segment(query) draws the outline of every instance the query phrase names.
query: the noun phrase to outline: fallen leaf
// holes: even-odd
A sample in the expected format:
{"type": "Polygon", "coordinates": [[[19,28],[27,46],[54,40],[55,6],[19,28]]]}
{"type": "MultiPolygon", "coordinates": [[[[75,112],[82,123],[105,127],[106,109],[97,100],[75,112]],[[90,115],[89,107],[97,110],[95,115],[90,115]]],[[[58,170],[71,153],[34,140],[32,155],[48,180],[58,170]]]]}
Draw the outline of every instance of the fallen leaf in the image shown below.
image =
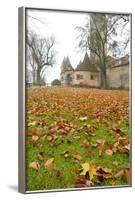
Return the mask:
{"type": "Polygon", "coordinates": [[[83,146],[85,148],[89,147],[89,143],[87,139],[85,139],[82,144],[81,146],[83,146]]]}
{"type": "Polygon", "coordinates": [[[64,153],[63,154],[65,158],[69,157],[69,152],[68,151],[64,151],[64,153]]]}
{"type": "Polygon", "coordinates": [[[106,173],[112,174],[112,169],[108,168],[102,168],[102,170],[106,173]]]}
{"type": "Polygon", "coordinates": [[[124,170],[124,176],[128,184],[132,183],[131,182],[131,177],[130,170],[131,169],[127,168],[125,169],[124,170]]]}
{"type": "Polygon", "coordinates": [[[93,147],[97,147],[99,145],[95,143],[90,145],[93,147]]]}
{"type": "Polygon", "coordinates": [[[38,162],[34,161],[35,162],[31,162],[29,165],[29,168],[31,168],[35,170],[38,170],[40,166],[38,162]]]}
{"type": "Polygon", "coordinates": [[[32,137],[32,141],[36,141],[40,138],[36,135],[33,135],[32,137]]]}
{"type": "Polygon", "coordinates": [[[124,170],[121,170],[115,174],[114,177],[115,178],[117,179],[118,178],[122,177],[124,174],[124,170]]]}
{"type": "Polygon", "coordinates": [[[96,170],[94,166],[90,166],[89,169],[89,173],[90,181],[95,177],[93,176],[97,174],[96,171],[96,170]]]}
{"type": "Polygon", "coordinates": [[[79,119],[80,121],[84,121],[87,120],[87,117],[80,117],[79,119]]]}
{"type": "Polygon", "coordinates": [[[72,156],[74,157],[74,158],[79,161],[82,160],[82,156],[78,154],[72,156]]]}
{"type": "Polygon", "coordinates": [[[81,164],[83,170],[80,174],[80,175],[84,175],[85,177],[86,173],[87,172],[88,172],[90,168],[90,166],[88,162],[84,162],[86,163],[81,164]]]}
{"type": "Polygon", "coordinates": [[[94,183],[86,178],[87,177],[80,175],[82,176],[77,177],[75,185],[75,188],[90,187],[94,186],[94,183]]]}
{"type": "Polygon", "coordinates": [[[37,159],[41,161],[44,160],[43,154],[41,153],[40,152],[37,156],[37,159]]]}
{"type": "Polygon", "coordinates": [[[54,159],[55,158],[51,158],[49,159],[48,159],[44,165],[44,167],[48,170],[49,170],[53,167],[54,159]]]}
{"type": "Polygon", "coordinates": [[[103,147],[101,146],[98,147],[99,151],[98,152],[99,156],[101,156],[103,151],[103,147]]]}
{"type": "Polygon", "coordinates": [[[105,142],[105,140],[99,139],[95,141],[97,142],[97,143],[103,146],[105,142]]]}
{"type": "Polygon", "coordinates": [[[32,121],[34,122],[30,122],[29,121],[28,126],[35,126],[36,125],[36,121],[32,121]]]}
{"type": "Polygon", "coordinates": [[[58,169],[55,175],[57,179],[59,176],[60,178],[61,173],[60,169],[59,171],[58,169]]]}
{"type": "Polygon", "coordinates": [[[106,151],[105,149],[105,153],[109,156],[112,156],[113,152],[111,149],[107,149],[106,151]]]}
{"type": "Polygon", "coordinates": [[[50,135],[47,135],[46,139],[49,141],[50,141],[54,138],[50,135]]]}

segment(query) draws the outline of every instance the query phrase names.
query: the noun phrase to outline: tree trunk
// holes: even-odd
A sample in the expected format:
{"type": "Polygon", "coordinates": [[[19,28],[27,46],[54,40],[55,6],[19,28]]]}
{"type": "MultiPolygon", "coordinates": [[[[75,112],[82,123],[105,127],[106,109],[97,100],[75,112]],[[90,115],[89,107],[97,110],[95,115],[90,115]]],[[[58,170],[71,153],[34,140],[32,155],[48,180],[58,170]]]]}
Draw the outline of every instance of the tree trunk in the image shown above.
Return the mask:
{"type": "Polygon", "coordinates": [[[102,71],[101,72],[101,88],[105,89],[109,88],[108,87],[107,79],[106,70],[102,71]]]}
{"type": "Polygon", "coordinates": [[[36,81],[37,85],[41,86],[41,79],[40,75],[41,69],[40,71],[38,67],[37,74],[37,81],[36,79],[37,83],[36,81]]]}

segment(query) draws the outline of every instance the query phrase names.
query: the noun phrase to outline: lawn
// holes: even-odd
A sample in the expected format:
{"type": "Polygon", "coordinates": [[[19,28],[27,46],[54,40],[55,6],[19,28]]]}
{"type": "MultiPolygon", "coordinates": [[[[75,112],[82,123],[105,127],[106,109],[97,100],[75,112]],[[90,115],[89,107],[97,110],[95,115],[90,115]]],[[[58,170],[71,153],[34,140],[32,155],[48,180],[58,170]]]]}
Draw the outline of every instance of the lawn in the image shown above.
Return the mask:
{"type": "Polygon", "coordinates": [[[56,189],[88,187],[130,185],[130,149],[129,140],[130,136],[129,125],[129,102],[128,91],[119,91],[91,89],[66,87],[49,87],[47,88],[28,88],[27,93],[27,105],[26,156],[27,163],[26,170],[26,183],[27,191],[56,189]]]}

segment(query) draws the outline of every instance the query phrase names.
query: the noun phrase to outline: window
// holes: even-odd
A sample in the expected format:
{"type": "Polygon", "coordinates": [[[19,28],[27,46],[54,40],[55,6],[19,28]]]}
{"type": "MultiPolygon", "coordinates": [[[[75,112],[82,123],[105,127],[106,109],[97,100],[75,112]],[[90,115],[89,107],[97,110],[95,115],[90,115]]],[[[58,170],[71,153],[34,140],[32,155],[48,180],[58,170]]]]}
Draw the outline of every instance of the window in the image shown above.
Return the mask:
{"type": "Polygon", "coordinates": [[[77,74],[76,77],[77,80],[83,79],[83,75],[77,74]]]}
{"type": "Polygon", "coordinates": [[[92,80],[94,80],[94,75],[91,75],[90,78],[92,80]]]}
{"type": "Polygon", "coordinates": [[[97,75],[91,74],[90,76],[90,80],[97,80],[97,75]]]}

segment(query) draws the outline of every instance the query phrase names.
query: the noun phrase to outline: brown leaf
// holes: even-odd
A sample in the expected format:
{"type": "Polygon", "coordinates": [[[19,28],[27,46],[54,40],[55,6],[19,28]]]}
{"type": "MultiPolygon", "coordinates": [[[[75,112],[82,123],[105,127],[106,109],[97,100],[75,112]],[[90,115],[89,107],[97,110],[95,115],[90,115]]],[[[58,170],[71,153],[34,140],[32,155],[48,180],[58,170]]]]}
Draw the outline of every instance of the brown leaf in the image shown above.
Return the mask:
{"type": "Polygon", "coordinates": [[[59,176],[60,178],[61,173],[60,169],[59,171],[58,169],[55,175],[57,179],[59,176]]]}
{"type": "Polygon", "coordinates": [[[101,156],[103,151],[103,147],[101,146],[98,147],[99,151],[98,153],[100,158],[100,156],[101,156]]]}
{"type": "Polygon", "coordinates": [[[38,132],[34,131],[29,131],[28,134],[28,136],[39,136],[40,134],[38,132]]]}
{"type": "Polygon", "coordinates": [[[31,162],[29,165],[29,168],[31,168],[35,170],[38,170],[40,166],[38,162],[34,161],[35,162],[31,162]]]}
{"type": "Polygon", "coordinates": [[[114,177],[115,178],[119,178],[123,176],[124,174],[124,170],[121,170],[115,174],[114,177]]]}
{"type": "Polygon", "coordinates": [[[77,177],[75,185],[75,188],[90,187],[94,186],[94,183],[86,178],[87,177],[81,175],[77,177]]]}
{"type": "Polygon", "coordinates": [[[48,159],[44,165],[44,167],[48,170],[50,170],[53,166],[54,162],[54,158],[49,158],[51,159],[48,159]]]}
{"type": "Polygon", "coordinates": [[[50,135],[47,135],[46,139],[49,141],[50,141],[54,138],[50,135]]]}
{"type": "Polygon", "coordinates": [[[81,146],[83,146],[85,148],[89,147],[89,143],[87,139],[85,139],[82,144],[81,146]]]}
{"type": "Polygon", "coordinates": [[[37,159],[41,161],[45,159],[44,158],[42,154],[43,153],[39,153],[37,156],[37,159]]]}
{"type": "Polygon", "coordinates": [[[78,154],[76,154],[72,156],[74,157],[74,158],[79,161],[82,160],[82,156],[78,154]]]}
{"type": "Polygon", "coordinates": [[[57,133],[55,132],[57,131],[59,127],[56,125],[52,127],[49,131],[50,135],[51,134],[57,133]]]}
{"type": "Polygon", "coordinates": [[[130,170],[131,169],[127,168],[125,169],[124,170],[124,176],[128,184],[132,183],[131,182],[131,177],[130,170]]]}

